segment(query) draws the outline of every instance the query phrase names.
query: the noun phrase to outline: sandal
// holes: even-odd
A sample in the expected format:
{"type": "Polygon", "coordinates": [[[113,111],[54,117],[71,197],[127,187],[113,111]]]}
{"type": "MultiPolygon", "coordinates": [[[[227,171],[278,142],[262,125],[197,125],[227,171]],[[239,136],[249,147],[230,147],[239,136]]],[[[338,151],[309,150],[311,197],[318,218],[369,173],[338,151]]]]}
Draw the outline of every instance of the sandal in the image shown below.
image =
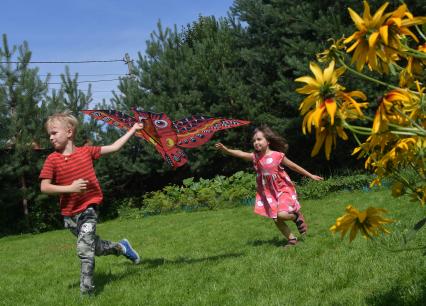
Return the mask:
{"type": "Polygon", "coordinates": [[[299,211],[294,213],[296,217],[293,221],[296,225],[298,230],[301,235],[305,235],[307,231],[308,226],[307,225],[305,221],[304,217],[300,210],[299,211]]]}
{"type": "Polygon", "coordinates": [[[284,248],[288,248],[296,245],[298,242],[297,238],[290,238],[292,239],[288,239],[287,243],[284,246],[284,248]]]}

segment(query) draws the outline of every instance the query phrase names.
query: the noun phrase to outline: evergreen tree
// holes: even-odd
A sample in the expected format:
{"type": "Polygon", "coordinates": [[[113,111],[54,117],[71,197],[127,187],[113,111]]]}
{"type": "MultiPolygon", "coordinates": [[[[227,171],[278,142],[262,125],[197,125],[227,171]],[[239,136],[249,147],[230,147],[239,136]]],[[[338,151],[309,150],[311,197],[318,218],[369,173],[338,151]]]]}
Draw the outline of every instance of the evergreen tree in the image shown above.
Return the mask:
{"type": "MultiPolygon", "coordinates": [[[[59,217],[58,202],[56,197],[49,197],[40,193],[38,176],[43,163],[46,157],[52,150],[44,126],[45,121],[50,114],[67,109],[72,111],[84,123],[80,110],[88,107],[91,98],[90,87],[87,94],[78,89],[78,74],[71,78],[68,67],[63,75],[61,88],[48,96],[48,86],[49,76],[42,81],[38,75],[38,68],[30,68],[31,53],[26,42],[19,46],[9,47],[6,35],[3,35],[3,45],[0,49],[0,149],[1,160],[0,169],[0,181],[3,190],[8,190],[0,194],[0,224],[3,232],[13,231],[37,231],[59,226],[61,222],[59,217]]],[[[81,146],[91,132],[89,124],[87,128],[83,126],[79,130],[77,138],[81,146]]]]}
{"type": "MultiPolygon", "coordinates": [[[[298,107],[303,97],[296,93],[295,89],[301,86],[294,81],[297,77],[310,74],[308,62],[315,60],[315,55],[328,47],[330,43],[329,38],[337,40],[344,34],[348,37],[354,32],[355,28],[347,10],[349,6],[360,13],[364,10],[362,1],[354,0],[345,0],[331,1],[327,0],[301,1],[297,2],[289,0],[236,0],[231,10],[231,15],[245,25],[244,34],[241,38],[244,52],[242,52],[244,75],[244,81],[252,84],[250,95],[252,100],[247,102],[253,105],[259,103],[263,105],[262,111],[258,113],[256,123],[265,123],[269,125],[287,138],[290,144],[289,154],[290,158],[312,170],[321,173],[335,171],[340,168],[353,168],[359,163],[350,156],[353,146],[351,142],[338,144],[339,150],[334,152],[331,160],[327,161],[322,154],[310,159],[310,150],[313,146],[313,137],[302,136],[301,129],[301,118],[299,114],[298,107]]],[[[356,79],[343,80],[348,88],[361,89],[371,97],[375,97],[381,89],[356,79]]],[[[406,1],[409,8],[417,15],[425,13],[425,4],[417,1],[406,1]]],[[[373,13],[384,1],[369,1],[373,13]]],[[[400,1],[390,1],[390,7],[395,8],[400,5],[400,1]]]]}
{"type": "Polygon", "coordinates": [[[39,155],[44,143],[42,132],[39,127],[43,125],[43,113],[40,108],[40,103],[47,91],[46,81],[42,81],[38,76],[38,68],[29,68],[29,62],[31,58],[31,54],[25,41],[21,46],[9,48],[6,35],[3,35],[3,45],[0,49],[0,81],[1,137],[0,141],[1,151],[0,179],[2,184],[2,189],[8,191],[0,193],[0,224],[21,224],[26,227],[30,227],[29,212],[29,203],[36,197],[38,187],[33,184],[37,180],[39,165],[39,155]]]}
{"type": "MultiPolygon", "coordinates": [[[[241,118],[248,118],[251,114],[256,113],[255,106],[246,103],[248,90],[242,82],[239,73],[240,61],[238,36],[234,32],[242,30],[231,26],[229,20],[225,19],[217,20],[213,17],[204,17],[200,16],[198,20],[188,25],[180,31],[168,29],[163,30],[160,23],[148,42],[145,56],[140,53],[134,72],[137,78],[133,80],[123,80],[119,87],[124,93],[115,101],[117,108],[124,104],[126,109],[136,105],[150,111],[165,112],[173,121],[195,114],[200,114],[218,117],[241,118]]],[[[207,177],[216,174],[211,171],[217,158],[223,158],[208,144],[203,146],[198,149],[186,150],[190,161],[187,165],[174,172],[162,162],[158,154],[154,153],[148,144],[144,144],[142,149],[148,151],[151,156],[146,158],[148,163],[144,168],[150,169],[150,173],[155,177],[162,176],[166,180],[172,179],[178,181],[187,176],[200,176],[207,177]]],[[[245,145],[242,140],[241,133],[248,133],[244,127],[237,130],[231,130],[218,134],[237,145],[245,145]]]]}

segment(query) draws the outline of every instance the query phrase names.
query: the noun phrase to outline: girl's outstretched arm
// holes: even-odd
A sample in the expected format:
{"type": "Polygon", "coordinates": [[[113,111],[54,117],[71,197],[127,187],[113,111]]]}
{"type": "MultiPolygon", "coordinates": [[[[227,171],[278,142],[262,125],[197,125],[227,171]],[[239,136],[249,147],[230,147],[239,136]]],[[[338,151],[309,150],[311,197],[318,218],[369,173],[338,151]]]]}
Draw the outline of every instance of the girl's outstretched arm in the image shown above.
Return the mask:
{"type": "Polygon", "coordinates": [[[312,174],[300,166],[295,163],[291,161],[286,157],[284,156],[283,160],[282,160],[281,164],[300,174],[310,178],[314,180],[323,180],[323,178],[319,176],[315,175],[312,174]]]}
{"type": "Polygon", "coordinates": [[[215,148],[225,153],[234,157],[240,158],[247,161],[252,161],[253,159],[253,155],[252,153],[248,153],[240,150],[236,150],[227,148],[226,146],[221,143],[216,143],[215,146],[215,148]]]}

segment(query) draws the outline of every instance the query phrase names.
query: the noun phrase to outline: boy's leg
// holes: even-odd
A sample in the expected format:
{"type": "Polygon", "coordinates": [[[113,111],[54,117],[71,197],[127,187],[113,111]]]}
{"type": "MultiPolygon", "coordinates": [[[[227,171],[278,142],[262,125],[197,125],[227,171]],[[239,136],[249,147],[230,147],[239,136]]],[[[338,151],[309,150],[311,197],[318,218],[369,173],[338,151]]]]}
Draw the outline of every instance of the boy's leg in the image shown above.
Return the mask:
{"type": "Polygon", "coordinates": [[[135,264],[140,264],[140,259],[139,254],[134,250],[127,239],[121,240],[117,243],[105,240],[101,240],[99,236],[96,236],[95,251],[95,256],[116,255],[122,255],[129,259],[135,264]]]}
{"type": "Polygon", "coordinates": [[[89,207],[83,212],[78,216],[77,229],[78,236],[77,237],[77,252],[81,262],[80,286],[80,290],[82,294],[92,293],[94,289],[93,277],[95,265],[95,252],[96,230],[97,216],[95,211],[93,207],[89,207]]]}
{"type": "Polygon", "coordinates": [[[118,243],[112,242],[107,240],[103,240],[97,235],[96,234],[95,245],[95,256],[118,255],[116,256],[121,255],[123,254],[122,249],[118,243]]]}
{"type": "MultiPolygon", "coordinates": [[[[71,217],[65,217],[64,220],[65,228],[69,229],[73,235],[77,237],[77,252],[81,262],[80,286],[80,290],[81,294],[87,294],[93,292],[94,288],[93,283],[93,279],[94,259],[92,255],[92,261],[90,258],[90,246],[84,246],[88,240],[86,236],[85,239],[80,231],[82,223],[77,221],[82,220],[81,215],[84,213],[71,217]],[[89,251],[86,251],[87,248],[89,251]]],[[[84,229],[88,228],[85,224],[84,229]]]]}
{"type": "Polygon", "coordinates": [[[122,255],[129,259],[135,264],[140,264],[140,259],[139,254],[133,249],[131,245],[127,239],[122,240],[117,243],[106,240],[102,240],[98,235],[95,235],[95,255],[98,256],[114,255],[119,256],[117,255],[122,255]]]}

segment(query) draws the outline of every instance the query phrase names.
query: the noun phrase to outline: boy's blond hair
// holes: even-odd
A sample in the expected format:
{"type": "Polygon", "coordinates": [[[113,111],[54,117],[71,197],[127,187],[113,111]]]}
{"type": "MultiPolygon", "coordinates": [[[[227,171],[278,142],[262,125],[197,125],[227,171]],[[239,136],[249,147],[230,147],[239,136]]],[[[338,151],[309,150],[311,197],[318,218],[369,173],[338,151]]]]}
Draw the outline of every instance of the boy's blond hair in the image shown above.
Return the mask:
{"type": "Polygon", "coordinates": [[[76,117],[69,111],[64,111],[66,112],[56,113],[48,117],[47,122],[46,120],[45,127],[47,131],[49,131],[49,127],[55,122],[59,122],[65,124],[68,129],[69,127],[72,131],[73,137],[74,138],[78,125],[78,121],[76,117]]]}

